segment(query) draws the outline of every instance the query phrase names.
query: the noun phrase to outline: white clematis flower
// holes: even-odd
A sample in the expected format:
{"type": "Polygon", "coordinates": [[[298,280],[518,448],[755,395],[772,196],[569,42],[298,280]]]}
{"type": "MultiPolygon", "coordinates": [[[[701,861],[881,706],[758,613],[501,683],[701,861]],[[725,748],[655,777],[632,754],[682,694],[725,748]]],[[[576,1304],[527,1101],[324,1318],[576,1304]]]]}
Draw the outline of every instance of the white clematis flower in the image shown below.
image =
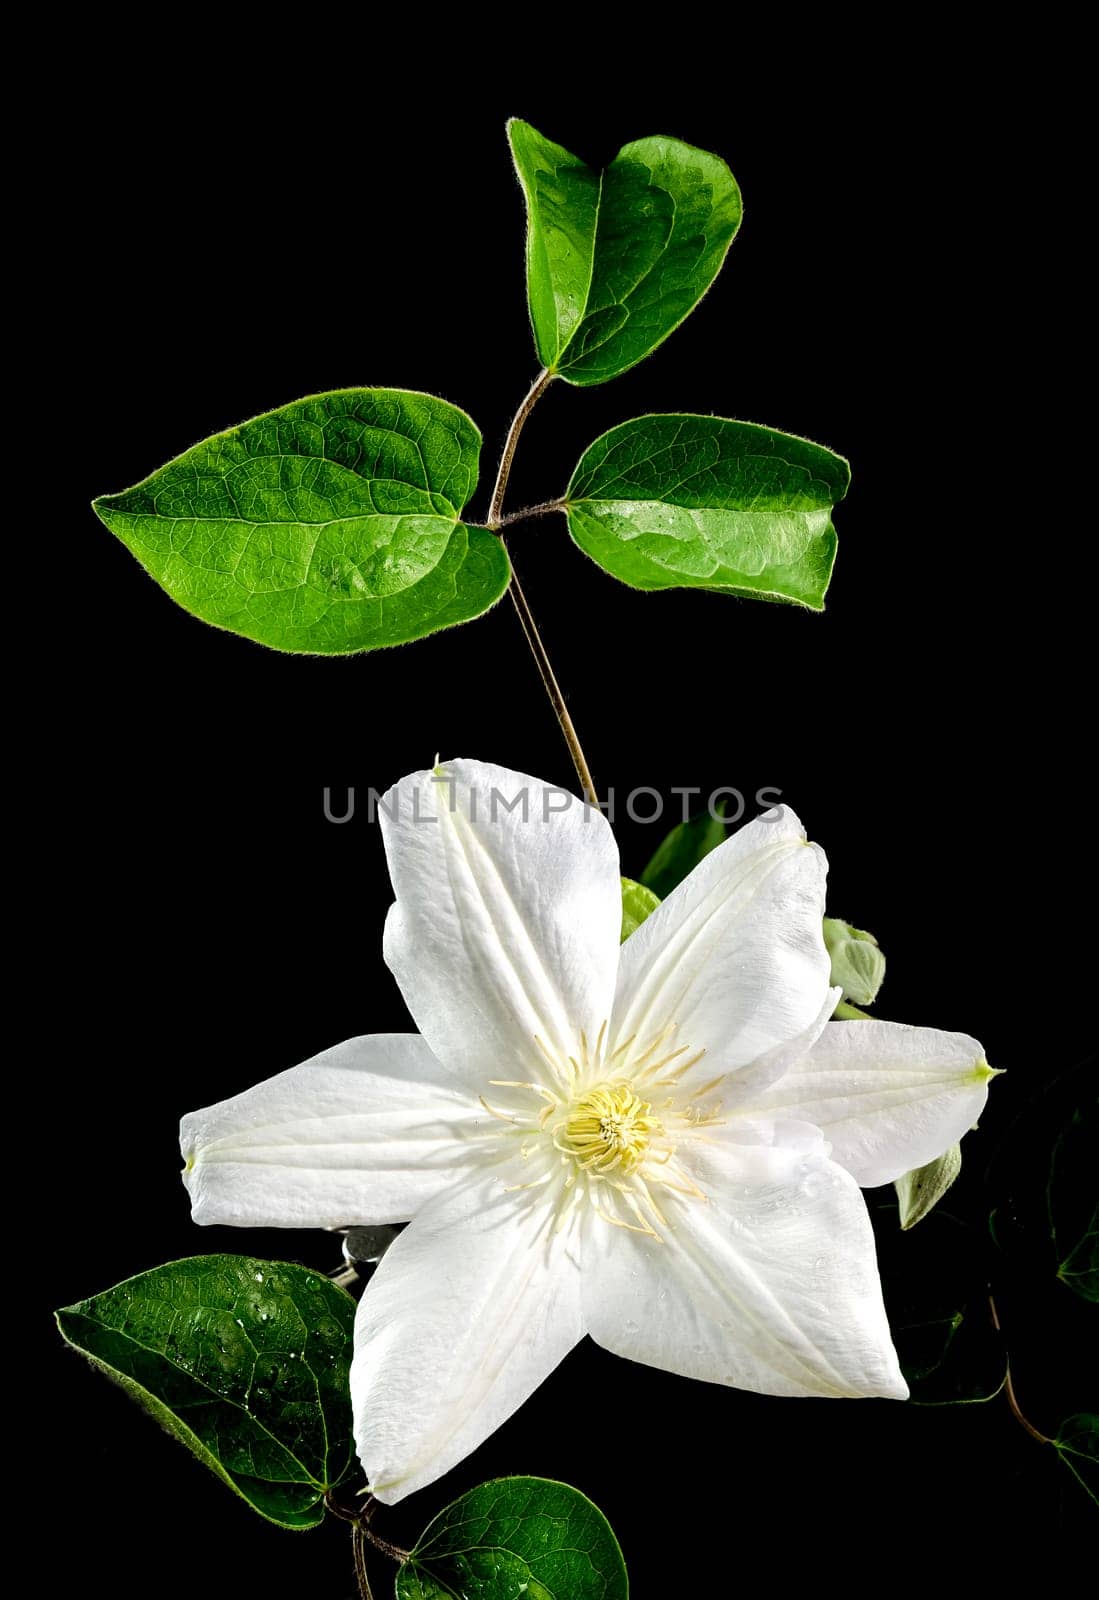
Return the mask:
{"type": "Polygon", "coordinates": [[[871,1225],[858,1185],[880,1185],[936,1157],[977,1120],[991,1076],[979,1045],[967,1036],[877,1022],[828,1023],[836,1001],[821,931],[826,861],[786,807],[748,825],[710,854],[620,949],[619,854],[601,814],[530,778],[488,764],[462,760],[405,778],[380,808],[396,900],[385,928],[385,955],[421,1033],[352,1039],[234,1098],[183,1118],[182,1145],[196,1222],[316,1228],[413,1220],[383,1258],[359,1305],[351,1381],[357,1445],[375,1496],[392,1503],[444,1474],[504,1422],[585,1334],[629,1359],[760,1393],[796,1396],[907,1396],[883,1310],[871,1225]]]}

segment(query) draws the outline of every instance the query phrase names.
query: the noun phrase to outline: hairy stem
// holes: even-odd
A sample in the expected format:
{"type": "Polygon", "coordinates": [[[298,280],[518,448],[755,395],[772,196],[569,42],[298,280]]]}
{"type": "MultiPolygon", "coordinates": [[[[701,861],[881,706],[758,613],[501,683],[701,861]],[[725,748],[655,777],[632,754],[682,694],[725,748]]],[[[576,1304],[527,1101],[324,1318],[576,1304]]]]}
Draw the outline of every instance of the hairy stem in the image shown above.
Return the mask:
{"type": "MultiPolygon", "coordinates": [[[[1039,1442],[1045,1444],[1051,1444],[1055,1442],[1039,1431],[1029,1420],[1020,1408],[1013,1384],[1009,1358],[1005,1365],[1004,1393],[1013,1416],[1029,1435],[1039,1442]]],[[[990,1292],[988,1299],[993,1323],[997,1333],[1003,1333],[994,1297],[990,1292]]]]}
{"type": "MultiPolygon", "coordinates": [[[[569,751],[586,801],[598,806],[598,799],[588,764],[544,644],[517,576],[513,569],[508,590],[569,751]]],[[[516,413],[509,428],[499,466],[486,526],[492,532],[524,519],[544,515],[562,508],[563,502],[559,500],[544,503],[507,516],[503,512],[503,503],[518,440],[529,415],[555,375],[544,369],[535,380],[516,413]]]]}
{"type": "Polygon", "coordinates": [[[573,722],[518,577],[513,570],[509,592],[541,676],[543,684],[554,710],[580,782],[585,800],[597,806],[598,800],[592,777],[573,722]]]}
{"type": "Polygon", "coordinates": [[[363,1521],[360,1525],[365,1538],[376,1548],[391,1559],[402,1565],[410,1558],[410,1552],[392,1543],[373,1532],[368,1521],[363,1521]]]}
{"type": "Polygon", "coordinates": [[[487,525],[492,531],[500,526],[504,497],[519,436],[533,408],[552,380],[553,374],[546,369],[539,373],[512,420],[505,442],[490,505],[487,525]]]}
{"type": "Polygon", "coordinates": [[[373,1600],[373,1594],[366,1569],[364,1529],[357,1520],[352,1526],[352,1541],[354,1566],[360,1600],[373,1600]]]}
{"type": "Polygon", "coordinates": [[[559,499],[545,502],[510,513],[501,517],[492,532],[526,520],[546,515],[565,508],[565,503],[564,499],[559,499]]]}

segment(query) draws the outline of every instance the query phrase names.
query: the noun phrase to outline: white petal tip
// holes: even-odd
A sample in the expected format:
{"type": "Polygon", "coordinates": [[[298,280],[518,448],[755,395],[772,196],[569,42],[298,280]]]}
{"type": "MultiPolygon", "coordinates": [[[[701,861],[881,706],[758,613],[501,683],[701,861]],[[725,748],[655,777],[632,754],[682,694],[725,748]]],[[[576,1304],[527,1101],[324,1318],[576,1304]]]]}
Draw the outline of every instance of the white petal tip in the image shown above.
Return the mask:
{"type": "Polygon", "coordinates": [[[414,1486],[409,1486],[400,1482],[370,1480],[370,1493],[375,1500],[387,1505],[393,1505],[405,1498],[413,1491],[414,1486]]]}

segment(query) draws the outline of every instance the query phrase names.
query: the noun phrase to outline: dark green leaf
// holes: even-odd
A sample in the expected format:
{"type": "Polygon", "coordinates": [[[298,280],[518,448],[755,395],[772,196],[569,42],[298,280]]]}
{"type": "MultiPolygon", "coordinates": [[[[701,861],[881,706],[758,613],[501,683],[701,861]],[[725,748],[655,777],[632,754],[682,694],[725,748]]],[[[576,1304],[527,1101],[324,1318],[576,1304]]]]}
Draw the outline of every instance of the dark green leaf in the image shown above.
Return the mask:
{"type": "Polygon", "coordinates": [[[537,350],[544,367],[578,385],[593,385],[617,376],[647,356],[686,318],[716,277],[741,220],[740,193],[731,173],[722,159],[669,137],[651,137],[626,145],[603,173],[597,172],[520,120],[511,120],[507,132],[528,210],[527,269],[529,306],[537,350]]]}
{"type": "Polygon", "coordinates": [[[629,1585],[621,1552],[606,1518],[587,1498],[569,1485],[533,1477],[510,1477],[483,1484],[458,1499],[433,1520],[399,1572],[396,1586],[399,1600],[561,1600],[626,1600],[629,1585]]]}
{"type": "Polygon", "coordinates": [[[984,1239],[973,1229],[946,1213],[935,1210],[915,1232],[900,1232],[893,1207],[880,1206],[873,1209],[885,1303],[900,1362],[914,1401],[927,1404],[964,1403],[991,1399],[1003,1385],[1007,1365],[1002,1341],[992,1322],[987,1290],[988,1274],[984,1239]]]}
{"type": "Polygon", "coordinates": [[[464,525],[458,518],[476,486],[481,435],[466,414],[436,397],[403,391],[349,390],[308,397],[206,440],[125,492],[96,500],[94,510],[166,591],[185,609],[208,622],[282,651],[343,655],[416,639],[483,614],[506,590],[511,570],[500,540],[485,530],[464,525]]]}
{"type": "Polygon", "coordinates": [[[690,818],[674,827],[659,845],[642,872],[640,881],[662,899],[667,897],[689,874],[707,854],[723,842],[726,836],[726,827],[722,819],[725,802],[721,802],[715,815],[708,810],[690,818]]]}
{"type": "Polygon", "coordinates": [[[1053,1277],[1085,1301],[1099,1301],[1099,1219],[1096,1214],[1094,1151],[1099,1145],[1099,1111],[1090,1072],[1085,1065],[1051,1082],[1041,1080],[1041,1090],[1024,1105],[1006,1137],[1000,1138],[989,1166],[988,1185],[996,1200],[990,1219],[992,1236],[1016,1269],[1029,1271],[1038,1280],[1053,1277]]]}
{"type": "Polygon", "coordinates": [[[621,879],[623,912],[620,941],[624,942],[645,920],[660,903],[659,897],[650,889],[638,882],[624,877],[621,879]]]}
{"type": "Polygon", "coordinates": [[[1058,1260],[1057,1275],[1066,1286],[1088,1301],[1099,1302],[1099,1203],[1095,1199],[1095,1157],[1099,1142],[1099,1131],[1092,1102],[1084,1109],[1076,1109],[1058,1137],[1052,1154],[1047,1199],[1052,1237],[1058,1260]]]}
{"type": "Polygon", "coordinates": [[[346,1476],[354,1462],[348,1380],[356,1304],[325,1276],[294,1265],[227,1254],[186,1259],[155,1268],[56,1314],[63,1338],[119,1383],[166,1428],[268,1520],[288,1528],[308,1528],[324,1520],[323,1494],[346,1476]]]}
{"type": "Polygon", "coordinates": [[[830,510],[847,493],[849,464],[823,447],[763,427],[709,416],[653,415],[627,422],[600,437],[583,455],[566,493],[568,525],[574,541],[613,577],[644,590],[689,587],[797,604],[820,611],[829,582],[837,546],[830,510]]]}
{"type": "Polygon", "coordinates": [[[1081,1413],[1068,1418],[1061,1425],[1053,1442],[1063,1464],[1074,1476],[1090,1499],[1099,1504],[1099,1414],[1081,1413]]]}

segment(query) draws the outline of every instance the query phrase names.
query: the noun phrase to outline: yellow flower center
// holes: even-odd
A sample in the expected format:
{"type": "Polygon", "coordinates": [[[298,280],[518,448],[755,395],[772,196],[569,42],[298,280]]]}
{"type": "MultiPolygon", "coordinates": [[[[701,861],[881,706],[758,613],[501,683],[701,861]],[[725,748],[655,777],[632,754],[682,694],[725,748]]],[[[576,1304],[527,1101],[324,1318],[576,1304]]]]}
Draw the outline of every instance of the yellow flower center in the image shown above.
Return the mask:
{"type": "Polygon", "coordinates": [[[662,1124],[652,1113],[652,1104],[640,1099],[627,1083],[602,1084],[587,1092],[571,1104],[555,1141],[562,1152],[574,1156],[580,1167],[600,1176],[617,1169],[630,1173],[643,1161],[653,1136],[662,1132],[662,1124]]]}

